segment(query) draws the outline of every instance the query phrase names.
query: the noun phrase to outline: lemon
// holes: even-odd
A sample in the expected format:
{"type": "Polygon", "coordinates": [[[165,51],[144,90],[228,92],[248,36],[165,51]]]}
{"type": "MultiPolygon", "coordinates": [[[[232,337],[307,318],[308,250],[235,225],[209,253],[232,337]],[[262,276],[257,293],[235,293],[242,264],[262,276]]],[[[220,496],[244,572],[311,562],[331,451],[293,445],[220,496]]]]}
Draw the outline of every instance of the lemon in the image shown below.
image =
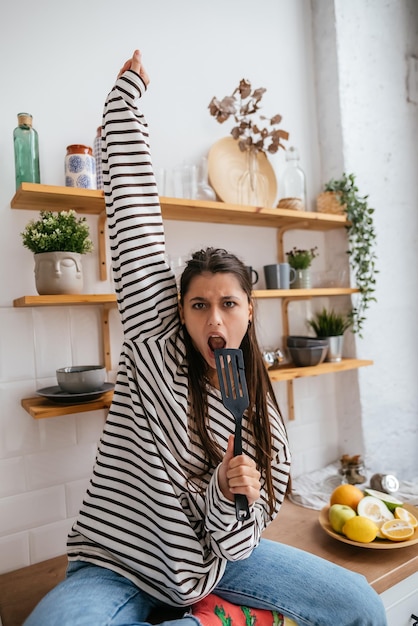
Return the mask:
{"type": "Polygon", "coordinates": [[[417,519],[412,513],[405,509],[401,507],[396,507],[394,511],[394,514],[395,518],[402,520],[406,522],[414,528],[418,528],[418,521],[417,519]]]}
{"type": "Polygon", "coordinates": [[[410,538],[414,533],[414,528],[404,520],[396,519],[385,522],[381,527],[380,530],[384,537],[393,541],[403,541],[410,538]]]}
{"type": "Polygon", "coordinates": [[[389,510],[393,511],[397,507],[403,506],[403,502],[393,496],[389,494],[368,488],[365,488],[364,491],[366,495],[372,496],[383,501],[385,503],[389,510]]]}
{"type": "Polygon", "coordinates": [[[377,537],[379,530],[378,526],[371,520],[369,518],[358,515],[347,520],[342,530],[343,534],[353,541],[356,541],[362,543],[370,543],[377,537]]]}
{"type": "Polygon", "coordinates": [[[357,514],[372,520],[379,528],[386,521],[394,519],[394,516],[383,501],[373,496],[365,496],[359,503],[357,509],[357,514]]]}

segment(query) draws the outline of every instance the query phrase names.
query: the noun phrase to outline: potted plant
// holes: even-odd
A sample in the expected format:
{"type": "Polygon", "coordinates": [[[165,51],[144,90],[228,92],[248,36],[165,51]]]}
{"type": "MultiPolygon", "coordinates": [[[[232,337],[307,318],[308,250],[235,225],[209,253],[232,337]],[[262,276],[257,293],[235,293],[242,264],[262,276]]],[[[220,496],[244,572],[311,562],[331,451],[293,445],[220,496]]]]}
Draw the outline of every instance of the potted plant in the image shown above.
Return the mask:
{"type": "Polygon", "coordinates": [[[326,357],[326,361],[333,362],[340,362],[342,357],[343,337],[344,333],[352,324],[351,314],[346,315],[338,313],[333,310],[328,310],[324,307],[321,311],[316,313],[314,317],[307,322],[309,326],[313,329],[317,337],[328,339],[328,352],[326,357]]]}
{"type": "Polygon", "coordinates": [[[93,251],[93,245],[89,235],[89,227],[85,217],[77,218],[74,210],[57,212],[41,211],[39,219],[30,221],[21,235],[23,241],[23,245],[34,253],[35,263],[35,277],[36,289],[40,295],[51,295],[67,293],[81,293],[83,285],[83,278],[81,260],[81,255],[93,251]]]}
{"type": "Polygon", "coordinates": [[[227,96],[220,100],[214,96],[208,106],[210,113],[218,123],[223,123],[232,117],[235,123],[231,131],[232,138],[236,141],[237,148],[246,155],[246,164],[243,172],[237,181],[237,203],[261,206],[267,206],[269,202],[268,178],[260,171],[260,166],[268,153],[275,154],[280,148],[285,149],[283,141],[288,139],[289,133],[278,127],[283,117],[279,114],[269,117],[259,114],[262,98],[267,89],[257,88],[253,90],[250,81],[242,79],[229,97],[227,96]]]}
{"type": "Polygon", "coordinates": [[[311,278],[309,269],[314,258],[318,257],[317,246],[314,247],[309,249],[298,249],[297,247],[293,247],[290,251],[286,252],[287,259],[289,264],[296,272],[296,277],[294,281],[291,285],[291,288],[302,289],[309,289],[311,286],[311,278]]]}
{"type": "Polygon", "coordinates": [[[349,247],[347,251],[349,261],[359,293],[358,301],[350,314],[350,318],[353,332],[362,336],[363,325],[366,319],[365,314],[371,303],[377,301],[374,295],[377,275],[375,250],[376,236],[373,220],[374,209],[369,206],[368,197],[360,194],[355,182],[355,174],[344,174],[337,180],[331,179],[325,186],[325,194],[333,194],[334,200],[340,208],[340,212],[345,213],[348,220],[347,230],[349,247]]]}

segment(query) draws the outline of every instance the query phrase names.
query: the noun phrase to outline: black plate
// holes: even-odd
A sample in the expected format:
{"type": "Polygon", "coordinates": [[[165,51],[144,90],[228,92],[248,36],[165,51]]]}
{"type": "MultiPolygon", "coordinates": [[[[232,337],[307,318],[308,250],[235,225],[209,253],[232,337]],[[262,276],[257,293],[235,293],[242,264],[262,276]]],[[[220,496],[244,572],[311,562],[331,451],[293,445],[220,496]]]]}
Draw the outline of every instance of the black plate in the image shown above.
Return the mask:
{"type": "Polygon", "coordinates": [[[100,389],[95,391],[76,394],[63,391],[59,386],[53,386],[44,388],[37,390],[37,394],[57,403],[70,404],[79,404],[99,399],[103,394],[113,389],[115,384],[109,383],[105,383],[100,389]]]}

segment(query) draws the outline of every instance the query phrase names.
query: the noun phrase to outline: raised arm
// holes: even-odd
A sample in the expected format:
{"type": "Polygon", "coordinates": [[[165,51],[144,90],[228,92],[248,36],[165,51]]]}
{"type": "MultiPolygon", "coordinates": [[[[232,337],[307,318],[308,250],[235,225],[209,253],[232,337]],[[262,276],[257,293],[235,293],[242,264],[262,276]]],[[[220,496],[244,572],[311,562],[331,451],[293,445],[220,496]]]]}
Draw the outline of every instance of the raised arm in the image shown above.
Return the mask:
{"type": "Polygon", "coordinates": [[[102,144],[104,189],[106,204],[114,283],[125,336],[130,339],[145,338],[162,332],[177,318],[177,291],[174,277],[166,262],[164,232],[159,201],[150,152],[148,127],[145,119],[138,107],[138,101],[146,91],[149,79],[142,65],[141,54],[137,49],[130,61],[126,62],[119,74],[116,84],[106,100],[103,117],[102,144]]]}

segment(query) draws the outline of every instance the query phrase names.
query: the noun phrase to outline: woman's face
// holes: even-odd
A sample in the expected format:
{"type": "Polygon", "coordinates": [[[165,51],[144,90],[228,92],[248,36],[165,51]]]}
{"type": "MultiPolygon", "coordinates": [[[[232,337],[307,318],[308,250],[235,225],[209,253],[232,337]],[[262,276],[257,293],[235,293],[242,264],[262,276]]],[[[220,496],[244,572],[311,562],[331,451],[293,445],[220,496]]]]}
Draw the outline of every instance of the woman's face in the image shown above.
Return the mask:
{"type": "Polygon", "coordinates": [[[183,303],[180,307],[181,322],[185,325],[194,345],[212,369],[216,368],[214,353],[215,348],[239,348],[252,317],[253,308],[240,284],[238,279],[234,274],[221,272],[217,273],[204,272],[191,280],[188,291],[184,294],[183,303]]]}

